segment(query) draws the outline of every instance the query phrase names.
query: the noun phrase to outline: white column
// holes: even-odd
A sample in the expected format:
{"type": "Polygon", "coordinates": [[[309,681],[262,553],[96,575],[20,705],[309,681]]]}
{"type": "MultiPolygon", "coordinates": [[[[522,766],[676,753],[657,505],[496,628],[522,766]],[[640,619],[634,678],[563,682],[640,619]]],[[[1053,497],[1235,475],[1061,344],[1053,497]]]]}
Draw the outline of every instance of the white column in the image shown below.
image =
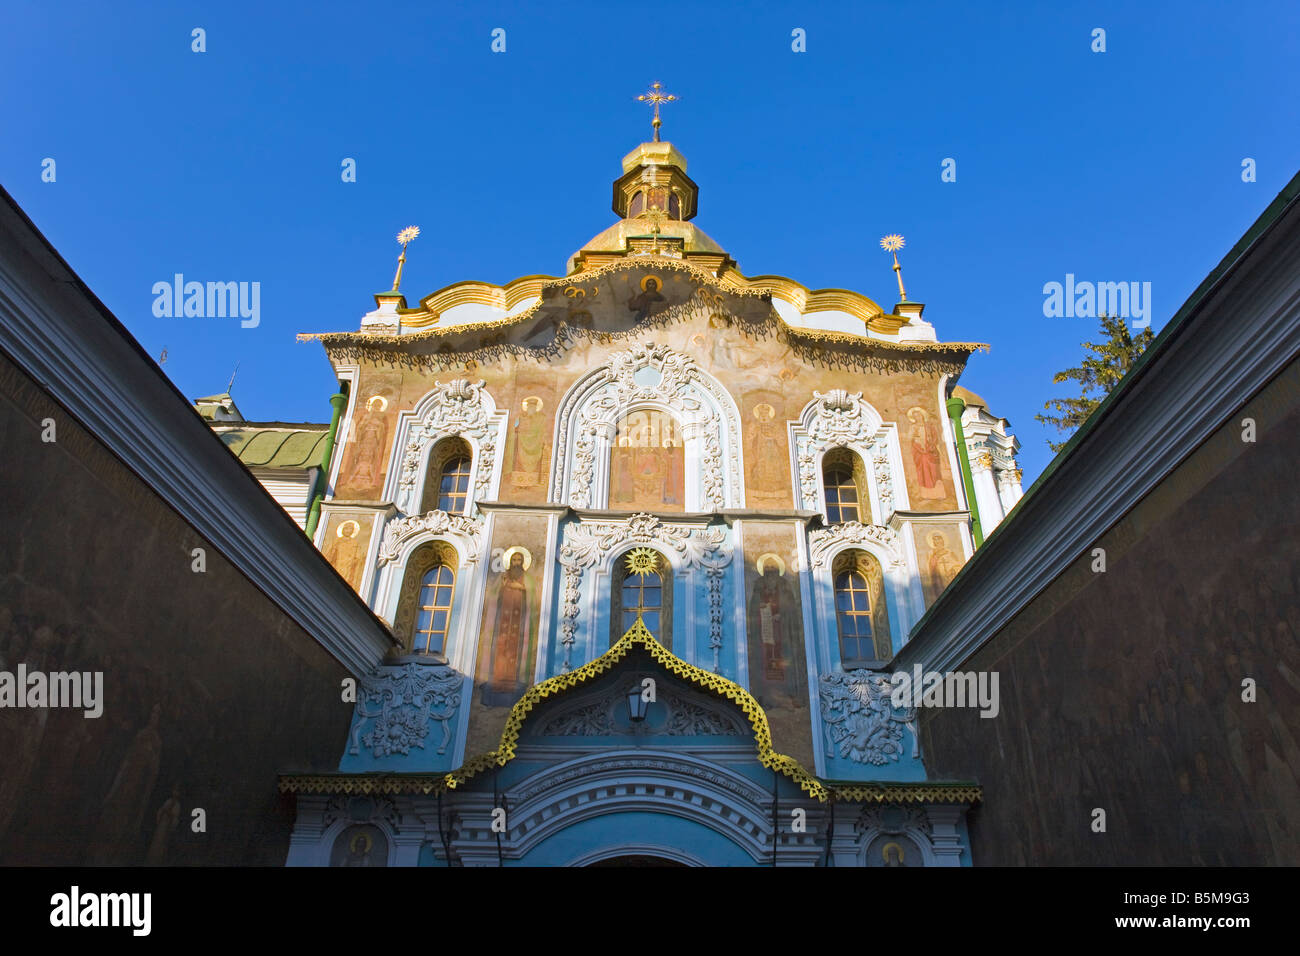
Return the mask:
{"type": "Polygon", "coordinates": [[[1005,514],[993,475],[991,459],[986,451],[970,456],[972,476],[982,531],[986,537],[1001,521],[1005,514]]]}
{"type": "Polygon", "coordinates": [[[611,460],[611,452],[616,432],[616,426],[611,423],[599,422],[594,424],[594,455],[592,481],[589,498],[590,507],[605,509],[609,508],[611,460]]]}
{"type": "Polygon", "coordinates": [[[684,508],[685,512],[696,512],[705,510],[701,503],[702,471],[701,460],[701,447],[703,443],[704,425],[698,421],[682,424],[682,431],[684,450],[684,469],[685,475],[684,508]]]}

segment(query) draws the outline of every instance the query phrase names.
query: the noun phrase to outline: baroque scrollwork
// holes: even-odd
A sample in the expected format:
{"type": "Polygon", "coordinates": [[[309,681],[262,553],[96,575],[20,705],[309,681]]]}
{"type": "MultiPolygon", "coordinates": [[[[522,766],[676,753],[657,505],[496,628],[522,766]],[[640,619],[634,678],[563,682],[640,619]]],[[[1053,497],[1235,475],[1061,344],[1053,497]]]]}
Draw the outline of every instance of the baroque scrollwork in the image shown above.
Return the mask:
{"type": "Polygon", "coordinates": [[[714,668],[716,672],[722,641],[722,606],[725,569],[732,559],[731,550],[721,548],[726,535],[720,528],[690,528],[664,523],[652,514],[638,513],[623,521],[573,523],[566,527],[557,559],[564,569],[561,621],[561,641],[565,649],[564,672],[571,668],[571,651],[576,639],[581,584],[585,572],[616,549],[631,544],[653,545],[675,554],[686,567],[703,569],[707,580],[710,610],[710,646],[714,654],[714,668]]]}
{"type": "Polygon", "coordinates": [[[449,382],[436,384],[434,392],[420,404],[427,405],[419,419],[411,425],[407,436],[399,481],[399,501],[407,511],[416,500],[416,486],[421,465],[433,443],[444,437],[460,436],[471,440],[476,447],[477,469],[475,485],[475,501],[489,498],[496,461],[497,441],[502,424],[483,380],[473,382],[463,379],[456,379],[449,382]]]}
{"type": "Polygon", "coordinates": [[[431,722],[440,723],[441,737],[435,752],[443,755],[451,739],[452,723],[460,704],[463,677],[447,666],[410,663],[397,666],[381,666],[376,673],[363,678],[360,685],[349,743],[349,753],[357,755],[363,743],[377,758],[395,754],[407,755],[412,748],[424,748],[431,722]],[[370,729],[363,734],[368,720],[370,729]]]}
{"type": "Polygon", "coordinates": [[[923,809],[915,807],[880,806],[868,805],[863,807],[855,824],[855,832],[860,833],[875,832],[892,835],[896,835],[905,833],[923,835],[928,838],[933,828],[928,815],[923,809]]]}
{"type": "Polygon", "coordinates": [[[466,545],[465,563],[474,563],[478,558],[483,522],[478,518],[455,515],[436,510],[424,514],[394,519],[386,525],[378,554],[378,562],[381,567],[398,559],[409,539],[427,532],[437,535],[448,534],[461,538],[466,545]]]}
{"type": "Polygon", "coordinates": [[[609,362],[586,379],[571,400],[578,403],[577,414],[562,407],[558,420],[557,449],[568,448],[572,426],[573,459],[557,453],[552,484],[556,498],[578,508],[595,507],[596,473],[608,448],[599,440],[601,435],[611,438],[618,414],[643,403],[658,403],[676,411],[686,425],[699,425],[700,508],[713,511],[727,506],[727,487],[732,488],[733,506],[740,506],[741,476],[738,415],[728,394],[688,356],[662,345],[639,344],[611,356],[609,362]],[[724,454],[723,433],[729,436],[724,454]],[[567,479],[567,500],[563,497],[567,479]]]}
{"type": "Polygon", "coordinates": [[[392,798],[385,796],[361,796],[342,794],[334,794],[328,801],[321,817],[323,824],[326,828],[337,820],[343,820],[353,823],[369,823],[382,820],[395,832],[399,827],[400,813],[392,798]]]}
{"type": "Polygon", "coordinates": [[[891,528],[854,522],[845,522],[827,528],[815,529],[809,533],[810,559],[813,568],[825,568],[833,554],[843,546],[873,543],[884,549],[889,556],[888,569],[895,570],[904,568],[903,550],[899,534],[891,528]]]}
{"type": "MultiPolygon", "coordinates": [[[[670,693],[661,693],[656,701],[665,708],[667,715],[660,733],[669,736],[746,736],[749,731],[743,720],[734,715],[685,697],[670,693]]],[[[594,702],[587,702],[553,716],[543,724],[540,733],[544,736],[593,736],[626,735],[634,732],[631,725],[614,720],[616,709],[626,707],[625,694],[609,694],[594,702]]]]}
{"type": "Polygon", "coordinates": [[[820,709],[828,753],[860,763],[880,765],[899,760],[903,752],[904,727],[912,731],[914,743],[912,757],[919,757],[919,743],[916,737],[915,708],[894,707],[890,697],[891,687],[888,676],[859,670],[822,675],[819,682],[820,709]]]}
{"type": "Polygon", "coordinates": [[[892,473],[890,463],[889,447],[887,441],[882,438],[878,438],[872,448],[872,463],[874,471],[882,515],[886,518],[894,511],[892,473]]]}
{"type": "Polygon", "coordinates": [[[820,482],[818,463],[824,452],[834,447],[856,447],[869,455],[875,485],[883,516],[887,517],[894,508],[893,470],[888,432],[882,428],[878,417],[858,392],[835,389],[825,393],[814,392],[814,398],[802,415],[804,425],[797,439],[797,461],[802,508],[815,509],[819,500],[820,482]]]}

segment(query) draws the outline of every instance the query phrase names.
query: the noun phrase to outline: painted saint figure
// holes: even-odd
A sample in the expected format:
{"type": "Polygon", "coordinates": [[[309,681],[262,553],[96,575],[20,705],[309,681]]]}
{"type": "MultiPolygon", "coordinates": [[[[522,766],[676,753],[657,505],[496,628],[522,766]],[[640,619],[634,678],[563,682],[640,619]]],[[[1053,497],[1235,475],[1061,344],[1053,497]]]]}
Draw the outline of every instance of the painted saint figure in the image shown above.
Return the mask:
{"type": "Polygon", "coordinates": [[[540,483],[544,468],[543,459],[546,445],[545,420],[543,413],[543,400],[537,396],[530,396],[522,400],[520,413],[514,424],[514,442],[511,481],[516,488],[534,488],[540,483]]]}
{"type": "Polygon", "coordinates": [[[646,277],[642,283],[642,292],[630,299],[627,306],[630,311],[636,313],[636,320],[640,321],[661,310],[666,300],[659,290],[659,281],[653,277],[646,277]]]}
{"type": "Polygon", "coordinates": [[[758,699],[765,707],[788,702],[797,706],[801,700],[800,692],[802,661],[796,637],[798,631],[797,612],[787,582],[773,557],[760,558],[749,601],[749,626],[751,646],[754,657],[753,681],[758,699]]]}
{"type": "Polygon", "coordinates": [[[780,495],[784,476],[783,467],[787,458],[780,430],[774,421],[776,414],[774,407],[766,402],[761,402],[753,408],[753,416],[757,423],[754,427],[753,452],[747,454],[750,471],[751,488],[757,493],[767,495],[780,495]]]}
{"type": "Polygon", "coordinates": [[[921,498],[926,500],[943,499],[946,494],[940,471],[940,456],[941,440],[938,426],[924,408],[915,406],[908,410],[907,416],[910,423],[909,440],[921,498]]]}
{"type": "Polygon", "coordinates": [[[931,549],[927,562],[927,596],[930,602],[934,601],[953,579],[961,569],[963,562],[959,556],[949,549],[946,536],[940,532],[932,532],[928,538],[931,549]]]}
{"type": "Polygon", "coordinates": [[[486,706],[512,706],[530,682],[530,658],[531,604],[529,582],[525,572],[525,551],[511,548],[508,566],[501,577],[495,610],[495,623],[490,647],[485,663],[481,701],[486,706]]]}
{"type": "Polygon", "coordinates": [[[387,422],[382,413],[387,406],[387,400],[381,396],[372,396],[365,406],[364,419],[356,430],[356,464],[352,480],[357,489],[370,489],[380,481],[379,464],[380,457],[383,453],[387,430],[387,422]]]}

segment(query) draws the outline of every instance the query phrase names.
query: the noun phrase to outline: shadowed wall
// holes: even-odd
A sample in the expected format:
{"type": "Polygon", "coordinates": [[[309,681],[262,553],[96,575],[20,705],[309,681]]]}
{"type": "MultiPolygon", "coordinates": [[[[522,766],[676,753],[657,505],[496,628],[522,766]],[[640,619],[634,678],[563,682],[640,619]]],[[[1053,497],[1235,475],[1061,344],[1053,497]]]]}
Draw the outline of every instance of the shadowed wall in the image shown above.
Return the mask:
{"type": "Polygon", "coordinates": [[[5,545],[0,550],[0,670],[103,671],[103,716],[87,720],[81,710],[0,708],[0,865],[137,864],[203,865],[224,864],[283,865],[293,820],[293,803],[276,795],[276,775],[285,769],[333,767],[353,709],[340,698],[345,669],[257,589],[8,359],[0,354],[0,438],[9,459],[0,473],[0,500],[5,501],[5,545]],[[205,809],[207,833],[191,833],[191,811],[205,809]],[[56,421],[57,442],[41,442],[42,419],[56,421]],[[206,549],[206,572],[193,572],[191,550],[206,549]]]}
{"type": "Polygon", "coordinates": [[[971,815],[972,854],[976,864],[1300,865],[1300,750],[1293,715],[1300,712],[1300,508],[1295,437],[1300,431],[1300,363],[1293,363],[1248,403],[1096,543],[1107,552],[1107,573],[1092,573],[1092,554],[1084,554],[959,669],[999,671],[1001,711],[995,719],[981,719],[977,710],[921,710],[923,749],[930,775],[979,781],[986,800],[971,815]],[[1107,811],[1106,833],[1091,832],[1093,808],[1107,811]],[[1257,442],[1242,441],[1243,417],[1257,422],[1257,442]],[[1242,680],[1257,683],[1257,703],[1242,702],[1242,680]]]}

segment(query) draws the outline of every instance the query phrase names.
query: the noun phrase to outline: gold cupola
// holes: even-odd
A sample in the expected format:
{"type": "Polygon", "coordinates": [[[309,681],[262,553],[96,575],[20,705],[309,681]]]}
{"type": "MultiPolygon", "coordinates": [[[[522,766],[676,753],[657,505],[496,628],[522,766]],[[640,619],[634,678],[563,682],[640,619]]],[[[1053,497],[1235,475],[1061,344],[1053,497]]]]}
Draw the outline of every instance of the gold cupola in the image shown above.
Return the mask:
{"type": "Polygon", "coordinates": [[[622,176],[614,181],[612,209],[621,219],[593,238],[569,259],[565,274],[587,271],[628,256],[661,256],[689,260],[718,275],[723,266],[736,265],[715,241],[689,222],[697,214],[698,186],[687,174],[687,160],[671,143],[660,141],[660,106],[678,99],[655,82],[647,93],[636,98],[654,107],[652,142],[643,142],[622,159],[622,176]]]}
{"type": "Polygon", "coordinates": [[[726,264],[735,265],[719,244],[689,221],[696,215],[699,188],[686,172],[687,160],[670,142],[643,142],[622,159],[623,174],[614,182],[612,209],[621,218],[588,242],[568,260],[567,274],[589,270],[631,255],[659,255],[688,260],[716,274],[726,264]]]}
{"type": "Polygon", "coordinates": [[[651,207],[662,210],[669,221],[688,221],[696,215],[697,209],[698,186],[686,174],[687,163],[684,157],[670,142],[650,142],[641,144],[622,159],[624,173],[613,185],[613,211],[623,219],[642,217],[651,207]]]}

